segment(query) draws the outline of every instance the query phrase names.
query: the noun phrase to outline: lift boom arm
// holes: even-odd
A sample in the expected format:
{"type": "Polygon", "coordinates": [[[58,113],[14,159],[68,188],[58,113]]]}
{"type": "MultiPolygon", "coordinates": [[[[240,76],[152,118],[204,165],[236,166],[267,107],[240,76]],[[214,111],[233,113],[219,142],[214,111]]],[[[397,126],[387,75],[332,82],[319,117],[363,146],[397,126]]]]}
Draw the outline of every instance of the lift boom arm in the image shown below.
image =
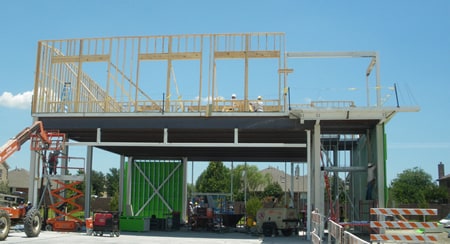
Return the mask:
{"type": "Polygon", "coordinates": [[[44,145],[44,147],[48,147],[51,143],[46,131],[44,130],[43,125],[41,121],[37,121],[30,127],[28,127],[23,130],[13,138],[9,140],[0,148],[0,163],[2,163],[14,153],[20,150],[21,146],[22,145],[31,138],[32,135],[36,133],[40,138],[44,145]]]}

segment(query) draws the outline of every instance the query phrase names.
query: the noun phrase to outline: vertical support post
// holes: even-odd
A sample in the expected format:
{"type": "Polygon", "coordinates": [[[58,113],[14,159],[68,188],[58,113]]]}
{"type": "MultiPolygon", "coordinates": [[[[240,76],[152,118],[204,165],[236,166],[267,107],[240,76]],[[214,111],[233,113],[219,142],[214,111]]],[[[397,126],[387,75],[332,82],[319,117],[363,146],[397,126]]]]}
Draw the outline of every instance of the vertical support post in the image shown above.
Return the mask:
{"type": "Polygon", "coordinates": [[[314,124],[313,140],[312,144],[313,156],[313,162],[312,162],[314,182],[314,202],[315,208],[319,209],[319,213],[324,213],[324,190],[322,186],[321,179],[321,173],[320,144],[320,140],[321,128],[319,123],[314,124]]]}
{"type": "Polygon", "coordinates": [[[101,128],[97,128],[96,137],[96,142],[99,143],[101,142],[101,128]]]}
{"type": "Polygon", "coordinates": [[[28,199],[32,200],[34,203],[38,203],[38,196],[39,176],[39,166],[38,168],[40,157],[37,157],[37,155],[34,151],[30,151],[30,169],[29,182],[29,186],[28,199]]]}
{"type": "MultiPolygon", "coordinates": [[[[69,174],[68,163],[68,157],[63,157],[61,161],[62,161],[61,163],[60,174],[63,175],[67,175],[69,174]]],[[[63,149],[63,155],[69,155],[69,147],[67,146],[66,145],[63,149]]],[[[61,192],[60,191],[60,195],[64,198],[67,198],[67,191],[65,190],[61,192]]],[[[68,140],[68,138],[65,139],[67,140],[66,143],[68,140]]]]}
{"type": "MultiPolygon", "coordinates": [[[[61,164],[60,174],[63,175],[67,175],[69,173],[68,164],[68,157],[62,157],[61,164]]],[[[69,150],[68,146],[65,146],[63,150],[63,155],[69,155],[69,150]]],[[[62,192],[65,193],[65,192],[66,191],[62,192]]]]}
{"type": "Polygon", "coordinates": [[[119,178],[119,199],[118,203],[119,205],[119,209],[120,215],[123,211],[123,207],[124,205],[123,200],[124,186],[124,173],[125,157],[124,155],[120,155],[120,159],[119,178]]]}
{"type": "Polygon", "coordinates": [[[167,144],[168,142],[168,128],[164,128],[163,141],[164,144],[167,144]]]}
{"type": "Polygon", "coordinates": [[[134,160],[132,157],[128,157],[127,174],[127,178],[126,187],[127,191],[126,202],[126,215],[129,216],[134,216],[132,209],[131,202],[131,186],[132,178],[131,180],[132,174],[132,164],[134,164],[134,160]]]}
{"type": "Polygon", "coordinates": [[[248,34],[246,34],[245,37],[245,43],[244,62],[244,108],[247,109],[248,107],[248,99],[249,101],[248,92],[248,68],[249,66],[248,53],[250,46],[250,40],[251,36],[248,34]]]}
{"type": "Polygon", "coordinates": [[[377,107],[381,107],[382,106],[381,101],[381,92],[380,75],[380,68],[379,61],[380,63],[378,52],[376,52],[376,87],[377,103],[377,107]]]}
{"type": "Polygon", "coordinates": [[[287,164],[288,163],[284,162],[285,169],[284,170],[284,190],[285,188],[284,193],[284,205],[286,208],[287,204],[287,164]]]}
{"type": "Polygon", "coordinates": [[[376,163],[377,176],[376,178],[378,201],[378,207],[383,209],[386,205],[385,190],[386,183],[385,182],[385,171],[386,173],[385,166],[385,159],[384,154],[385,156],[384,137],[384,124],[377,124],[375,130],[376,128],[376,158],[377,156],[376,163]]]}
{"type": "Polygon", "coordinates": [[[172,38],[170,35],[168,38],[168,56],[167,63],[168,61],[167,70],[166,76],[167,74],[166,87],[166,96],[165,100],[166,102],[166,106],[164,109],[164,111],[169,111],[170,113],[170,105],[171,87],[170,89],[171,82],[171,78],[172,62],[172,58],[170,57],[172,52],[172,38]]]}
{"type": "MultiPolygon", "coordinates": [[[[40,87],[39,83],[41,82],[39,78],[41,74],[41,62],[42,46],[42,42],[38,40],[37,56],[35,74],[35,79],[34,86],[35,88],[40,87]]],[[[38,93],[42,92],[43,89],[34,89],[32,99],[32,105],[31,114],[35,114],[38,110],[38,104],[39,98],[42,96],[38,93]]],[[[32,189],[34,188],[30,188],[28,189],[32,189]]],[[[28,198],[31,199],[33,198],[28,198]]]]}
{"type": "Polygon", "coordinates": [[[306,130],[307,136],[307,164],[308,168],[307,195],[307,210],[306,214],[307,216],[309,215],[310,216],[306,218],[307,220],[306,227],[307,229],[306,234],[306,238],[307,240],[311,240],[311,234],[310,236],[311,228],[311,222],[312,202],[312,176],[311,149],[311,132],[310,130],[306,130]]]}
{"type": "MultiPolygon", "coordinates": [[[[187,157],[183,157],[182,159],[183,167],[183,176],[182,182],[183,180],[182,187],[183,185],[182,199],[183,203],[182,204],[182,210],[180,214],[181,217],[183,221],[183,223],[186,223],[187,219],[186,218],[188,198],[187,195],[187,166],[188,162],[187,157]]],[[[177,224],[179,224],[178,222],[177,224]]]]}
{"type": "Polygon", "coordinates": [[[93,151],[93,147],[91,146],[87,146],[87,152],[85,170],[85,208],[84,206],[85,212],[84,217],[88,218],[90,217],[91,199],[91,177],[92,167],[93,151]]]}
{"type": "MultiPolygon", "coordinates": [[[[74,112],[79,112],[81,108],[80,109],[81,94],[82,80],[83,72],[82,67],[83,61],[82,63],[81,57],[83,54],[83,41],[84,40],[80,39],[78,67],[77,77],[77,81],[76,92],[74,95],[75,100],[74,103],[74,112]]],[[[83,111],[86,112],[93,112],[91,111],[83,111]]]]}
{"type": "MultiPolygon", "coordinates": [[[[233,204],[233,173],[231,173],[230,176],[231,180],[230,178],[230,187],[231,201],[233,204]]],[[[235,162],[231,161],[231,172],[234,172],[234,163],[235,162]]]]}
{"type": "Polygon", "coordinates": [[[248,216],[247,213],[247,208],[246,210],[247,206],[247,162],[245,162],[244,171],[244,201],[245,217],[246,221],[248,216]]]}
{"type": "MultiPolygon", "coordinates": [[[[315,208],[319,210],[319,213],[325,213],[324,204],[324,188],[322,183],[321,170],[321,156],[320,158],[321,149],[320,145],[321,145],[320,139],[321,131],[320,121],[316,121],[314,126],[313,143],[313,161],[312,166],[313,164],[314,184],[314,202],[315,208]]],[[[323,229],[321,225],[321,231],[318,233],[321,238],[323,237],[323,229]]]]}
{"type": "Polygon", "coordinates": [[[290,177],[291,179],[290,186],[291,184],[290,188],[291,192],[290,190],[290,205],[292,206],[288,206],[294,208],[294,193],[295,195],[294,186],[294,164],[291,160],[291,177],[290,177]]]}
{"type": "MultiPolygon", "coordinates": [[[[139,57],[141,53],[141,46],[142,38],[138,38],[137,58],[136,63],[137,61],[135,81],[134,100],[133,102],[134,106],[134,112],[136,112],[138,104],[138,99],[140,87],[139,89],[140,82],[139,80],[140,74],[140,66],[141,60],[139,57]]],[[[108,71],[107,83],[107,87],[106,91],[109,91],[109,86],[111,78],[111,72],[110,70],[111,62],[108,62],[108,71]]],[[[164,105],[162,108],[162,111],[164,111],[164,105]]],[[[130,108],[128,112],[132,112],[130,108]]],[[[110,49],[111,47],[113,45],[110,45],[110,49]]],[[[109,52],[110,54],[112,53],[110,52],[109,52]]]]}

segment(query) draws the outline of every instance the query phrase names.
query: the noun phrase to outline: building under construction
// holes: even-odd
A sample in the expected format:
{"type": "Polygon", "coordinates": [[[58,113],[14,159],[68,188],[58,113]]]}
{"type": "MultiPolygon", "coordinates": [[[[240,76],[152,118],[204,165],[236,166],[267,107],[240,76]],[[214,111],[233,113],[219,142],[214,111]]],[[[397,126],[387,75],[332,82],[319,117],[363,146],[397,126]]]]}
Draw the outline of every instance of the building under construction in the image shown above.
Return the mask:
{"type": "MultiPolygon", "coordinates": [[[[187,212],[187,161],[278,162],[307,165],[307,212],[317,209],[322,213],[329,213],[332,218],[345,218],[349,221],[368,219],[370,206],[386,207],[386,145],[385,124],[398,112],[418,112],[418,107],[384,106],[382,84],[380,77],[378,52],[297,52],[286,48],[287,39],[284,33],[244,33],[239,34],[197,34],[73,39],[40,41],[38,45],[32,114],[35,120],[42,121],[46,129],[66,134],[65,153],[70,155],[70,147],[87,147],[85,182],[89,182],[93,163],[93,147],[99,148],[120,156],[121,196],[120,209],[125,217],[136,219],[152,216],[162,217],[169,212],[187,212]],[[305,62],[314,58],[357,59],[366,62],[364,70],[359,70],[366,99],[357,101],[347,97],[341,99],[309,101],[302,104],[291,103],[301,92],[290,88],[288,75],[301,74],[302,70],[288,64],[300,58],[305,62]],[[372,196],[366,199],[368,164],[375,165],[376,182],[372,196]],[[262,97],[264,105],[262,112],[254,112],[254,105],[262,89],[271,90],[262,97]],[[240,94],[234,99],[230,98],[232,93],[240,94]]],[[[30,191],[30,199],[36,199],[39,174],[37,155],[32,154],[31,171],[34,191],[30,191]]],[[[90,196],[86,194],[85,208],[89,209],[90,196]]],[[[86,193],[90,193],[90,184],[86,184],[86,193]]]]}

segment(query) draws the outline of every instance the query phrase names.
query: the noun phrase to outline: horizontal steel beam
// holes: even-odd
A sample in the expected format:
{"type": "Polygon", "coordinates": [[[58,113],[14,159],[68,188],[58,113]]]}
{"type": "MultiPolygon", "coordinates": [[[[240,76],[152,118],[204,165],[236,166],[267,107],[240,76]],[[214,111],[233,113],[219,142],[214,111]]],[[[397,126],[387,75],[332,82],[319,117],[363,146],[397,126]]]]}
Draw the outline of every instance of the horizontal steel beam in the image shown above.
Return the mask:
{"type": "Polygon", "coordinates": [[[292,143],[287,144],[283,143],[166,143],[160,142],[162,143],[148,142],[150,143],[142,142],[67,142],[66,145],[71,146],[93,146],[97,147],[101,146],[120,147],[242,147],[265,148],[306,148],[306,143],[292,143]]]}

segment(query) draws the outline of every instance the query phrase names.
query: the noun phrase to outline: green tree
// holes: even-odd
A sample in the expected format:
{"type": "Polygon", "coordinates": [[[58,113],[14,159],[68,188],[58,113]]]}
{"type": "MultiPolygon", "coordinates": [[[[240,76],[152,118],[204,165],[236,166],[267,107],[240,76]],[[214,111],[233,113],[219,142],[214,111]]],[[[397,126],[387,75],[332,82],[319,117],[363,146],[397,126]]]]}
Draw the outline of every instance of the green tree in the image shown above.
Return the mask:
{"type": "Polygon", "coordinates": [[[115,194],[119,192],[119,170],[116,168],[109,168],[110,172],[106,174],[106,191],[108,196],[115,196],[115,194]]]}
{"type": "Polygon", "coordinates": [[[199,177],[196,182],[196,188],[199,192],[210,193],[223,193],[230,192],[230,170],[224,166],[222,162],[218,161],[210,162],[207,168],[199,177]]]}
{"type": "Polygon", "coordinates": [[[253,218],[251,219],[255,219],[256,218],[256,214],[258,210],[262,207],[262,202],[259,198],[255,197],[251,197],[247,202],[246,208],[246,212],[247,216],[253,218]]]}
{"type": "Polygon", "coordinates": [[[271,178],[269,174],[264,175],[260,173],[258,167],[254,165],[239,165],[232,170],[233,178],[233,193],[237,200],[244,200],[244,189],[246,188],[248,194],[252,196],[256,196],[258,191],[262,191],[260,190],[271,182],[271,178]]]}
{"type": "Polygon", "coordinates": [[[190,183],[188,183],[187,186],[187,192],[188,196],[192,196],[193,193],[196,192],[195,185],[194,185],[190,183]]]}
{"type": "Polygon", "coordinates": [[[99,196],[101,196],[102,193],[105,192],[105,185],[106,181],[105,180],[105,176],[103,172],[101,172],[93,170],[91,176],[92,195],[93,194],[99,196]]]}
{"type": "Polygon", "coordinates": [[[110,203],[110,210],[114,211],[118,211],[119,207],[119,193],[118,191],[113,193],[115,194],[113,195],[112,196],[110,203]]]}
{"type": "Polygon", "coordinates": [[[448,193],[446,188],[444,187],[439,187],[438,185],[434,184],[433,183],[429,189],[425,191],[425,198],[428,199],[429,202],[440,203],[446,203],[448,198],[448,193]]]}
{"type": "Polygon", "coordinates": [[[273,196],[271,197],[279,198],[283,195],[283,191],[279,183],[277,182],[270,182],[265,188],[263,194],[264,197],[268,197],[273,196]]]}
{"type": "MultiPolygon", "coordinates": [[[[106,182],[104,173],[99,171],[92,170],[91,175],[91,195],[95,195],[100,196],[104,191],[105,193],[105,188],[106,182]]],[[[76,189],[78,189],[84,192],[85,190],[85,181],[82,182],[82,183],[76,186],[76,189]]],[[[79,170],[81,171],[78,171],[77,175],[84,175],[84,171],[79,170]]]]}
{"type": "Polygon", "coordinates": [[[392,195],[395,201],[403,204],[418,203],[422,207],[426,207],[428,203],[438,201],[447,198],[447,194],[445,191],[441,191],[433,182],[431,176],[422,169],[415,167],[412,169],[408,169],[399,174],[398,177],[391,182],[391,187],[390,187],[392,195]]]}
{"type": "Polygon", "coordinates": [[[8,183],[9,182],[2,182],[4,181],[0,182],[0,192],[5,194],[9,194],[11,193],[10,190],[8,183]]]}

